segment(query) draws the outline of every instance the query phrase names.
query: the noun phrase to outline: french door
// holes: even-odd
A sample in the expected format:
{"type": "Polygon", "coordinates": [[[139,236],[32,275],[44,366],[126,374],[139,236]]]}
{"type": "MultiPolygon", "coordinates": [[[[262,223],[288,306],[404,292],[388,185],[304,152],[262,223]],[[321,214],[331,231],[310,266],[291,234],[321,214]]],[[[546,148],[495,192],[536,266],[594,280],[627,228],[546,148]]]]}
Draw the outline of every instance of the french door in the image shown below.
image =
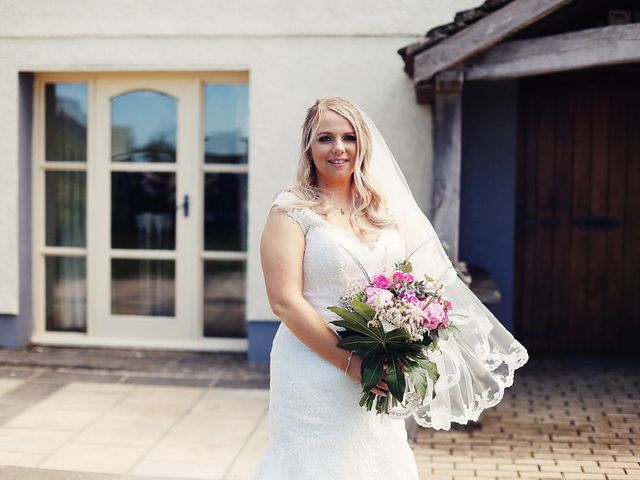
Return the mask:
{"type": "Polygon", "coordinates": [[[34,174],[34,289],[36,317],[33,340],[45,343],[58,343],[238,350],[246,349],[244,322],[244,294],[246,254],[247,142],[248,134],[246,73],[226,72],[207,78],[193,74],[42,74],[36,82],[37,121],[34,136],[35,169],[34,174]]]}
{"type": "Polygon", "coordinates": [[[198,250],[194,206],[193,201],[197,161],[198,129],[194,112],[198,112],[198,100],[187,79],[124,78],[97,79],[95,84],[96,130],[96,161],[88,176],[89,189],[95,195],[96,203],[88,223],[90,231],[94,232],[93,248],[105,254],[90,257],[89,269],[104,273],[90,287],[89,295],[95,298],[95,322],[92,329],[96,336],[167,340],[191,338],[197,300],[194,289],[189,287],[197,276],[193,253],[198,250]]]}

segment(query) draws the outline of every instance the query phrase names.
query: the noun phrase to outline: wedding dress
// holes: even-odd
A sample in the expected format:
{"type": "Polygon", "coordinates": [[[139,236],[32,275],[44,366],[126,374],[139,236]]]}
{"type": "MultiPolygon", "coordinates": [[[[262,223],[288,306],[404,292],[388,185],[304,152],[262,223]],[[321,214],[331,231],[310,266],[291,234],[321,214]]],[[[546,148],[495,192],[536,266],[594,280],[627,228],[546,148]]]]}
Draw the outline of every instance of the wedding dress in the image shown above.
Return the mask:
{"type": "MultiPolygon", "coordinates": [[[[266,449],[256,471],[254,480],[418,480],[418,474],[415,459],[408,443],[404,420],[376,414],[359,406],[361,388],[345,374],[306,346],[281,322],[274,339],[270,362],[271,376],[269,414],[270,435],[266,449]]],[[[404,244],[396,228],[382,228],[374,244],[368,245],[352,232],[333,225],[308,208],[295,208],[295,195],[289,192],[281,192],[273,203],[301,226],[306,239],[303,263],[303,296],[327,321],[339,319],[326,308],[337,304],[351,282],[363,279],[363,273],[350,255],[354,255],[371,275],[390,269],[406,255],[404,244]]]]}

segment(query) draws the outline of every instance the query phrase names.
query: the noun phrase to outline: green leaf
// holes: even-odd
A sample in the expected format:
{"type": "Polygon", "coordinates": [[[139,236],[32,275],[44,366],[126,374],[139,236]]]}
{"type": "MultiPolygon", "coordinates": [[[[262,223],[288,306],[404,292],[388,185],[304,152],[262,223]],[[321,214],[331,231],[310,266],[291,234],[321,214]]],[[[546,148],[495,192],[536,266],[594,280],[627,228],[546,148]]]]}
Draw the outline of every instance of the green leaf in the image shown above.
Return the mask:
{"type": "Polygon", "coordinates": [[[364,350],[369,351],[374,349],[381,344],[375,339],[369,337],[365,337],[358,335],[351,335],[340,340],[337,345],[340,348],[346,350],[364,350]]]}
{"type": "Polygon", "coordinates": [[[342,318],[342,319],[352,321],[358,323],[362,325],[367,326],[367,320],[359,314],[348,310],[342,307],[332,306],[333,307],[328,307],[328,309],[342,318]]]}
{"type": "Polygon", "coordinates": [[[366,408],[369,412],[371,410],[374,402],[376,398],[376,395],[372,393],[371,396],[368,397],[366,404],[366,408]]]}
{"type": "Polygon", "coordinates": [[[368,321],[375,319],[376,313],[372,307],[365,303],[357,300],[353,300],[351,304],[355,311],[364,318],[368,321]]]}
{"type": "Polygon", "coordinates": [[[424,400],[427,392],[427,379],[422,375],[418,372],[413,371],[410,374],[411,381],[413,384],[417,393],[421,396],[419,397],[424,400]]]}
{"type": "Polygon", "coordinates": [[[400,403],[403,399],[405,388],[405,379],[398,362],[398,358],[394,355],[390,355],[387,371],[386,381],[389,387],[390,392],[400,403]]]}
{"type": "Polygon", "coordinates": [[[408,260],[404,260],[396,265],[397,269],[405,273],[411,273],[413,269],[412,265],[408,260]]]}
{"type": "Polygon", "coordinates": [[[436,363],[431,361],[426,358],[418,359],[419,368],[423,369],[429,376],[434,383],[435,384],[439,378],[440,375],[436,363]]]}
{"type": "Polygon", "coordinates": [[[404,344],[408,341],[412,339],[409,333],[402,329],[398,328],[391,331],[387,332],[385,339],[386,343],[404,344]]]}
{"type": "Polygon", "coordinates": [[[433,341],[431,337],[427,334],[425,334],[423,338],[419,343],[424,347],[426,347],[430,345],[433,341]]]}
{"type": "MultiPolygon", "coordinates": [[[[331,321],[330,323],[352,329],[368,336],[372,336],[372,334],[375,330],[369,326],[367,320],[357,313],[349,311],[343,308],[335,306],[328,307],[328,309],[342,318],[342,322],[349,322],[346,324],[340,324],[341,320],[335,321],[331,321]]],[[[375,337],[378,338],[381,336],[376,334],[375,337]]]]}
{"type": "MultiPolygon", "coordinates": [[[[329,323],[343,327],[351,331],[350,333],[358,333],[366,337],[374,339],[380,343],[384,343],[384,338],[382,333],[376,329],[371,327],[347,320],[337,320],[329,323]]],[[[350,335],[341,335],[341,337],[345,337],[350,335]]]]}
{"type": "Polygon", "coordinates": [[[384,353],[380,354],[374,354],[363,357],[362,363],[363,367],[362,372],[362,386],[364,390],[369,390],[375,387],[380,381],[382,377],[385,357],[384,353]]]}

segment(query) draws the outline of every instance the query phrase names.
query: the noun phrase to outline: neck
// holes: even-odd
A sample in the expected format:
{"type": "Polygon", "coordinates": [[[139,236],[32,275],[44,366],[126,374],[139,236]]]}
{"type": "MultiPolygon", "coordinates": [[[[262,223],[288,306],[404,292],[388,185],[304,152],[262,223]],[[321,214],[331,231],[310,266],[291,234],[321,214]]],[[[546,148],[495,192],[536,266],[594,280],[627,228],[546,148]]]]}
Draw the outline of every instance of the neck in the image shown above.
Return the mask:
{"type": "Polygon", "coordinates": [[[352,185],[350,184],[330,185],[323,185],[319,184],[318,186],[327,193],[329,200],[334,207],[346,209],[350,209],[352,204],[352,185]]]}

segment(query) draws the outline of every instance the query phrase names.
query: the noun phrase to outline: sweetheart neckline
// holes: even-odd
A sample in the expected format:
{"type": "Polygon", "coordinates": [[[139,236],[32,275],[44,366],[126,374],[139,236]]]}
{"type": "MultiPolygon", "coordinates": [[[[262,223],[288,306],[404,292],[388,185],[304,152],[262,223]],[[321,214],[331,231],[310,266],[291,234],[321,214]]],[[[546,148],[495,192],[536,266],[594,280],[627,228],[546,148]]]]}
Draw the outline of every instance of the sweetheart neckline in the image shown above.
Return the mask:
{"type": "Polygon", "coordinates": [[[347,230],[336,225],[330,222],[320,215],[312,210],[310,210],[313,214],[317,216],[321,221],[336,230],[350,236],[354,238],[371,253],[377,248],[383,232],[387,228],[382,228],[378,229],[378,233],[376,238],[371,246],[361,238],[352,230],[347,230]]]}

